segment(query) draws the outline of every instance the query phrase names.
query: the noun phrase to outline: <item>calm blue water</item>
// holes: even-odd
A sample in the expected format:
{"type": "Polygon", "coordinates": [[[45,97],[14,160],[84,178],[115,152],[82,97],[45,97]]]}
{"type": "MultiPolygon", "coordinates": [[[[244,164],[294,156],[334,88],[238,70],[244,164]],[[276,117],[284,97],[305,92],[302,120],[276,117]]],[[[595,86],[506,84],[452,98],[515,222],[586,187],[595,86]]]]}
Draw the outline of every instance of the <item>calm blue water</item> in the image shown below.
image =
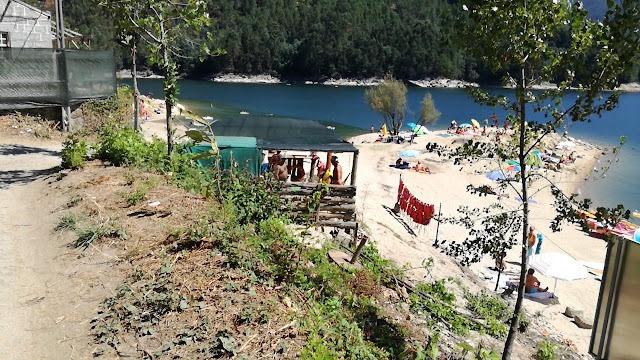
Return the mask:
{"type": "MultiPolygon", "coordinates": [[[[217,83],[201,81],[181,80],[179,100],[193,111],[201,115],[221,116],[246,111],[253,114],[274,114],[274,116],[291,117],[343,124],[365,129],[371,126],[380,128],[381,118],[364,104],[364,87],[335,87],[318,85],[246,84],[217,83]]],[[[617,145],[621,135],[628,136],[628,141],[620,156],[620,161],[612,166],[605,178],[579,186],[584,195],[591,198],[595,205],[612,206],[623,203],[629,210],[640,209],[640,93],[626,93],[621,96],[620,106],[615,110],[604,115],[601,119],[595,117],[591,123],[577,123],[566,128],[570,135],[603,145],[617,145]]],[[[405,118],[405,123],[414,121],[420,110],[420,103],[427,92],[432,94],[436,107],[442,114],[437,123],[428,127],[434,129],[446,129],[454,118],[459,123],[475,118],[480,121],[487,118],[494,112],[504,121],[505,112],[475,104],[464,91],[456,89],[427,89],[412,87],[407,94],[409,110],[413,112],[405,118]]],[[[140,93],[152,92],[157,98],[163,98],[161,80],[155,79],[144,79],[139,82],[140,93]]],[[[540,117],[534,117],[528,120],[545,121],[540,117]]],[[[574,96],[569,94],[565,102],[574,96]]]]}

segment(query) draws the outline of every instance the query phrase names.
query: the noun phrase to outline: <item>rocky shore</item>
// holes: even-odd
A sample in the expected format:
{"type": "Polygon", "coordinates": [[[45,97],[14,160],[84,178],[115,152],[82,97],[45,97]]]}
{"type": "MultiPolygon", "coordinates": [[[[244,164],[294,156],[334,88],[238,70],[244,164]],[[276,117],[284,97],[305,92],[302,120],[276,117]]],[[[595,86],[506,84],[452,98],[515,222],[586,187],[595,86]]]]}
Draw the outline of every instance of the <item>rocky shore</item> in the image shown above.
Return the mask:
{"type": "MultiPolygon", "coordinates": [[[[268,74],[254,75],[235,74],[230,73],[209,76],[203,79],[207,81],[233,83],[270,84],[279,84],[302,83],[307,85],[348,86],[376,86],[384,83],[384,79],[379,77],[374,77],[358,79],[356,78],[330,78],[326,80],[294,80],[279,78],[268,74]]],[[[407,82],[413,85],[424,88],[446,88],[457,89],[471,87],[480,87],[478,83],[440,77],[436,78],[428,78],[413,80],[407,80],[407,82]]],[[[616,89],[624,92],[640,92],[640,83],[629,83],[622,84],[616,89]]],[[[162,76],[149,70],[139,72],[138,78],[162,78],[162,76]]],[[[132,77],[129,69],[118,70],[116,77],[122,79],[127,79],[132,77]]],[[[553,88],[556,86],[551,83],[543,83],[532,86],[533,89],[544,90],[553,88]]],[[[511,88],[511,86],[505,86],[505,88],[511,88]]]]}

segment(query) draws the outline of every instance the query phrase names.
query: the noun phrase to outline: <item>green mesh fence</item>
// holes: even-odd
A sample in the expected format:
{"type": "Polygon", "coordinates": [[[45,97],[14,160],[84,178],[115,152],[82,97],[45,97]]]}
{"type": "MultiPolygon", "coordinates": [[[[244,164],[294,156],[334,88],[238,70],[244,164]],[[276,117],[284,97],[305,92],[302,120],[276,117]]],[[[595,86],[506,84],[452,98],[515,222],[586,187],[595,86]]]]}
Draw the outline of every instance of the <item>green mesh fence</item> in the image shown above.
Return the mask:
{"type": "Polygon", "coordinates": [[[0,109],[19,109],[71,105],[92,99],[105,98],[113,95],[116,91],[115,63],[112,51],[67,50],[53,49],[8,49],[0,49],[0,109]]]}

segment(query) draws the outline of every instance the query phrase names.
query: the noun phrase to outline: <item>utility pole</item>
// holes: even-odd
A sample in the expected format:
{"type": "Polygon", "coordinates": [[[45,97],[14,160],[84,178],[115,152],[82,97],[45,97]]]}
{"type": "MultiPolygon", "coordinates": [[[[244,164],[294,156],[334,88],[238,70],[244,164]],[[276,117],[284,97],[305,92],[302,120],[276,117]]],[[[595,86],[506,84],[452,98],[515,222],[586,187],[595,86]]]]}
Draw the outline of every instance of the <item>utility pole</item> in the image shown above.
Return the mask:
{"type": "Polygon", "coordinates": [[[70,132],[71,130],[71,112],[69,104],[69,96],[68,77],[66,56],[65,49],[65,41],[66,42],[64,34],[65,29],[63,19],[63,8],[62,4],[63,0],[54,0],[56,9],[56,26],[57,32],[56,36],[57,38],[58,48],[61,51],[60,58],[62,62],[62,84],[64,84],[61,91],[65,92],[62,95],[62,114],[63,130],[70,132]]]}

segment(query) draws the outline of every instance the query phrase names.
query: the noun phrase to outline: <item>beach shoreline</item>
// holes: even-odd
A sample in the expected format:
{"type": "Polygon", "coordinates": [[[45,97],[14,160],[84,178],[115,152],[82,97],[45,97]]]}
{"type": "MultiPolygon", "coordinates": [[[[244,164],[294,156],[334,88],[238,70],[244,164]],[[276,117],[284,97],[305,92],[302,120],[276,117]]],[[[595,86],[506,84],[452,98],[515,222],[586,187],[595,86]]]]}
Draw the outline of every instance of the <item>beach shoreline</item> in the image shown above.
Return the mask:
{"type": "MultiPolygon", "coordinates": [[[[352,78],[332,78],[328,77],[312,78],[284,77],[277,77],[267,74],[257,74],[259,75],[227,73],[228,74],[213,74],[200,79],[206,81],[229,83],[258,84],[297,84],[334,86],[376,86],[384,83],[384,79],[380,77],[352,78]]],[[[443,77],[425,77],[417,79],[401,79],[407,83],[422,88],[463,89],[469,87],[480,87],[510,89],[515,88],[511,86],[494,86],[461,80],[451,79],[443,77]]],[[[640,92],[640,84],[639,82],[621,84],[618,88],[609,91],[634,92],[640,92]]],[[[148,70],[137,75],[141,79],[160,79],[163,77],[148,70]]],[[[554,89],[555,85],[551,83],[544,83],[531,86],[535,90],[545,90],[554,89]]],[[[118,71],[116,75],[118,79],[128,79],[132,78],[130,70],[123,69],[118,71]]],[[[571,90],[578,90],[576,87],[571,90]]]]}

